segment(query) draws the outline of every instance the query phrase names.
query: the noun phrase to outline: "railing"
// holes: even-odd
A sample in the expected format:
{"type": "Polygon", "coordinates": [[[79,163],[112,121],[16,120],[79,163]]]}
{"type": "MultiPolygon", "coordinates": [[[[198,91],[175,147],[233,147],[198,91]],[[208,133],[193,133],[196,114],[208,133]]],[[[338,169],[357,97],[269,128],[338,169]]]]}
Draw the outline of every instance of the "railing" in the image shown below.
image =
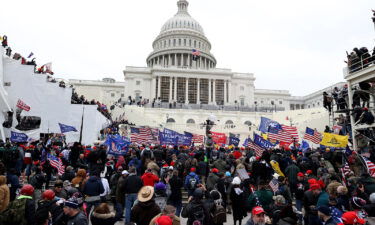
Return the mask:
{"type": "Polygon", "coordinates": [[[349,66],[345,67],[346,73],[344,73],[344,78],[349,75],[353,73],[355,73],[364,69],[370,66],[373,66],[375,61],[375,57],[374,53],[371,57],[370,53],[365,54],[360,57],[356,56],[358,57],[351,60],[353,61],[351,63],[348,58],[348,65],[349,66]],[[364,55],[369,55],[366,57],[364,57],[364,55]]]}
{"type": "Polygon", "coordinates": [[[250,107],[246,106],[226,105],[228,106],[221,105],[199,104],[190,104],[180,103],[172,104],[165,102],[162,102],[158,103],[153,103],[155,104],[149,103],[142,106],[143,107],[147,108],[164,109],[178,109],[199,110],[215,110],[239,112],[268,112],[281,111],[285,111],[285,107],[265,106],[258,106],[250,107]]]}

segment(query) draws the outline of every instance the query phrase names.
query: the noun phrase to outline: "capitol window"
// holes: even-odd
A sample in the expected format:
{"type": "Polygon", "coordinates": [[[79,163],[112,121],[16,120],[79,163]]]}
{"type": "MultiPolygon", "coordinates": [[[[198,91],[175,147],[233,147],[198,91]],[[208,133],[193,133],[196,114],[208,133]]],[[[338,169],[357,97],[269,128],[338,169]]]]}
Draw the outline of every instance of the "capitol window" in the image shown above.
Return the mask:
{"type": "Polygon", "coordinates": [[[136,85],[140,85],[141,81],[136,81],[136,85]]]}
{"type": "Polygon", "coordinates": [[[279,104],[282,105],[282,101],[279,101],[279,104]]]}
{"type": "Polygon", "coordinates": [[[186,39],[184,39],[184,46],[186,46],[187,42],[186,43],[186,39]]]}
{"type": "Polygon", "coordinates": [[[178,45],[181,46],[181,39],[178,40],[178,45]]]}
{"type": "Polygon", "coordinates": [[[196,41],[194,39],[194,49],[196,46],[196,41]]]}
{"type": "Polygon", "coordinates": [[[111,97],[115,97],[115,93],[111,93],[111,97]]]}
{"type": "Polygon", "coordinates": [[[176,39],[174,39],[173,42],[173,46],[176,46],[176,39]]]}
{"type": "Polygon", "coordinates": [[[190,38],[189,40],[189,46],[191,47],[192,46],[192,42],[190,38]]]}
{"type": "Polygon", "coordinates": [[[242,85],[240,88],[241,91],[244,91],[244,87],[242,85]]]}

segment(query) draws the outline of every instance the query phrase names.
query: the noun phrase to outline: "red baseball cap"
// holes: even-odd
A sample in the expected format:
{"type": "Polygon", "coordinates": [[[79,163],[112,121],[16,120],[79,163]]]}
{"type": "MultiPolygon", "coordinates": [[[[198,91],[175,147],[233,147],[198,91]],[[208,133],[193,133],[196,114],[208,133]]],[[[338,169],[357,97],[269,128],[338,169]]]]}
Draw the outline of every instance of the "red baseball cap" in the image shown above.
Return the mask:
{"type": "Polygon", "coordinates": [[[172,225],[173,223],[172,219],[168,216],[164,215],[156,219],[156,224],[161,225],[172,225]]]}
{"type": "Polygon", "coordinates": [[[304,174],[301,172],[300,172],[296,175],[299,177],[304,177],[304,174]]]}
{"type": "Polygon", "coordinates": [[[216,168],[214,168],[210,171],[213,173],[218,173],[220,171],[216,168]]]}
{"type": "Polygon", "coordinates": [[[195,172],[196,170],[195,166],[194,168],[193,166],[190,170],[190,172],[195,172]]]}
{"type": "Polygon", "coordinates": [[[351,225],[355,223],[364,224],[365,224],[365,220],[362,219],[358,217],[356,212],[354,211],[348,211],[350,212],[346,212],[342,215],[342,219],[344,223],[344,224],[349,225],[351,225]]]}
{"type": "Polygon", "coordinates": [[[257,206],[253,208],[252,211],[252,215],[257,215],[263,213],[265,213],[264,209],[262,207],[258,206],[257,206]]]}
{"type": "Polygon", "coordinates": [[[310,189],[312,190],[316,190],[321,189],[321,186],[317,183],[313,183],[315,184],[310,185],[310,189]]]}
{"type": "Polygon", "coordinates": [[[306,173],[308,174],[312,174],[312,170],[307,170],[306,173]]]}

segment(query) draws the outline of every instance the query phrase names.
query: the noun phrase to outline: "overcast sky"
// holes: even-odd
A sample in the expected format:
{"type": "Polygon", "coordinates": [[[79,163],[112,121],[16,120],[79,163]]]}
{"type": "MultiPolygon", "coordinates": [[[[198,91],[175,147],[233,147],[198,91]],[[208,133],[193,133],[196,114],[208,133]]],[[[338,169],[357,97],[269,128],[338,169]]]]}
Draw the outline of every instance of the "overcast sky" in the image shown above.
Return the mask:
{"type": "MultiPolygon", "coordinates": [[[[189,0],[189,11],[191,16],[199,21],[212,45],[212,52],[217,60],[217,68],[229,68],[236,72],[245,72],[254,73],[256,78],[255,84],[256,88],[269,89],[287,89],[294,95],[305,95],[339,81],[343,81],[342,71],[346,57],[345,50],[349,51],[354,47],[366,46],[372,51],[375,35],[374,26],[371,20],[371,8],[375,8],[374,0],[270,0],[266,1],[252,0],[189,0]]],[[[37,59],[38,65],[53,61],[53,69],[57,77],[68,79],[100,79],[104,77],[112,77],[119,81],[123,81],[123,71],[126,66],[146,66],[146,58],[152,50],[152,42],[159,33],[163,24],[177,12],[176,0],[66,0],[62,1],[52,0],[7,0],[1,2],[0,25],[0,34],[7,34],[11,49],[26,56],[32,51],[37,59]]]]}

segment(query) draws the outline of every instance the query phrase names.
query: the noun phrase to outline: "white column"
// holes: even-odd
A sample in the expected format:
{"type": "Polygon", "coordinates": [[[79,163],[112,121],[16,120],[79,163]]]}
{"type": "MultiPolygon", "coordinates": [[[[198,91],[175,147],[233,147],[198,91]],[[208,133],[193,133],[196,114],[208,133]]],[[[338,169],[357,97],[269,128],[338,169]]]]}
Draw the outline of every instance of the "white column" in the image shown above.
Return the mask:
{"type": "Polygon", "coordinates": [[[190,68],[190,54],[188,54],[187,63],[187,67],[190,68]]]}
{"type": "Polygon", "coordinates": [[[183,54],[181,54],[181,67],[183,67],[183,54]]]}
{"type": "Polygon", "coordinates": [[[211,92],[211,79],[208,79],[209,82],[208,83],[209,89],[208,87],[209,93],[209,97],[208,104],[211,104],[212,102],[211,97],[212,99],[211,92]]]}
{"type": "Polygon", "coordinates": [[[158,76],[158,93],[157,98],[161,97],[161,76],[158,76]]]}
{"type": "Polygon", "coordinates": [[[177,97],[177,79],[179,78],[175,77],[174,86],[174,100],[177,101],[178,100],[177,97]]]}
{"type": "Polygon", "coordinates": [[[188,83],[189,79],[187,78],[186,77],[186,81],[185,94],[185,104],[188,104],[189,103],[188,96],[188,83]]]}
{"type": "Polygon", "coordinates": [[[175,58],[174,62],[174,66],[177,67],[177,54],[174,55],[175,58]]]}
{"type": "Polygon", "coordinates": [[[231,86],[231,81],[228,81],[228,91],[227,89],[228,93],[228,102],[230,105],[231,101],[231,95],[232,91],[231,86]]]}
{"type": "Polygon", "coordinates": [[[202,69],[202,57],[200,57],[199,60],[199,68],[202,69]]]}
{"type": "Polygon", "coordinates": [[[169,87],[169,102],[172,102],[172,83],[173,85],[172,77],[170,77],[170,81],[169,84],[170,82],[169,87]]]}
{"type": "Polygon", "coordinates": [[[162,59],[162,67],[165,67],[165,58],[163,54],[162,59]]]}
{"type": "Polygon", "coordinates": [[[213,102],[215,106],[216,104],[216,81],[214,78],[213,83],[213,102]]]}
{"type": "Polygon", "coordinates": [[[196,104],[200,104],[200,80],[201,79],[197,78],[197,100],[196,104]]]}
{"type": "Polygon", "coordinates": [[[169,68],[172,64],[172,59],[171,54],[167,55],[169,56],[168,61],[169,68]]]}
{"type": "Polygon", "coordinates": [[[228,104],[227,103],[227,80],[224,80],[224,105],[228,104]]]}
{"type": "Polygon", "coordinates": [[[151,97],[150,101],[152,101],[155,97],[156,99],[156,77],[152,77],[151,84],[151,97]]]}

